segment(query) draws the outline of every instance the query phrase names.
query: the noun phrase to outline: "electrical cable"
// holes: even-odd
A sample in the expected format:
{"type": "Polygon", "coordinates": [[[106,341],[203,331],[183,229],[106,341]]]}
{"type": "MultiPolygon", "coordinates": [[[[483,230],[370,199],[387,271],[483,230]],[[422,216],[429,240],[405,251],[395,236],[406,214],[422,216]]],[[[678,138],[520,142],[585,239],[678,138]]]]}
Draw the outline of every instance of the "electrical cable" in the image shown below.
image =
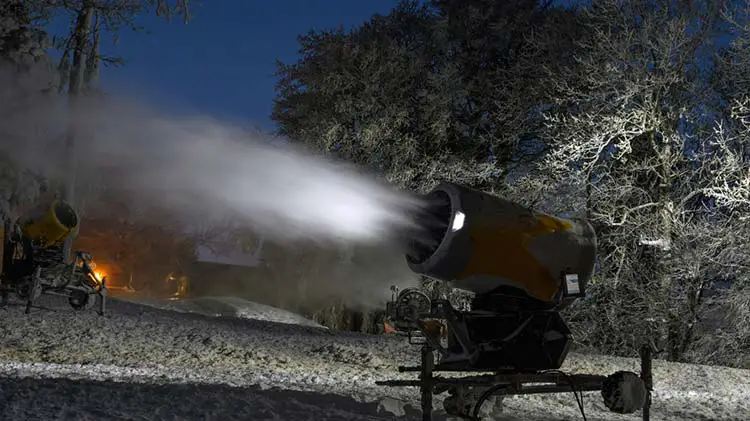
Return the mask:
{"type": "Polygon", "coordinates": [[[577,389],[574,381],[570,374],[564,372],[559,370],[552,370],[548,373],[556,373],[563,376],[569,384],[572,392],[576,400],[580,412],[582,416],[583,421],[587,421],[583,399],[583,392],[580,387],[577,389]]]}
{"type": "Polygon", "coordinates": [[[497,391],[501,389],[507,388],[510,386],[506,383],[502,383],[491,387],[482,394],[475,404],[472,416],[472,420],[480,420],[479,415],[480,410],[485,401],[490,397],[497,391]]]}

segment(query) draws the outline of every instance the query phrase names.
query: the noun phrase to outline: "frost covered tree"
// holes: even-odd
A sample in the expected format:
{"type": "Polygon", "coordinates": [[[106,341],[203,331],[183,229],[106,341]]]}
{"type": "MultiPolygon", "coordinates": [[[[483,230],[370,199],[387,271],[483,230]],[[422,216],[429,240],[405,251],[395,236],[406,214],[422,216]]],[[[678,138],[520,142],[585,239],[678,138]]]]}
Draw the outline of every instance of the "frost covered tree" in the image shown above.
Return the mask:
{"type": "MultiPolygon", "coordinates": [[[[100,52],[100,44],[102,32],[107,31],[116,38],[117,32],[123,27],[137,30],[135,18],[154,9],[156,14],[166,16],[169,20],[173,13],[181,13],[187,23],[189,16],[189,0],[177,0],[173,3],[168,0],[85,0],[61,1],[33,0],[32,4],[43,14],[66,18],[70,20],[70,32],[57,39],[56,46],[63,52],[58,67],[61,80],[59,91],[67,94],[69,104],[68,125],[65,136],[66,161],[63,165],[66,178],[61,196],[71,204],[79,205],[74,193],[78,181],[76,176],[78,153],[76,146],[77,138],[81,136],[77,119],[84,118],[85,112],[81,110],[81,97],[95,88],[101,63],[116,63],[121,60],[105,57],[100,52]]],[[[71,239],[66,242],[66,253],[70,253],[71,239]]]]}
{"type": "Polygon", "coordinates": [[[0,93],[0,217],[14,219],[18,207],[35,200],[40,192],[42,181],[40,174],[17,160],[17,151],[22,148],[28,132],[44,133],[44,128],[27,119],[23,118],[35,102],[48,95],[55,82],[52,64],[45,51],[48,40],[44,31],[36,22],[36,15],[22,1],[11,1],[0,4],[0,85],[4,86],[0,93]]]}
{"type": "Polygon", "coordinates": [[[301,58],[297,63],[279,65],[278,95],[272,115],[283,134],[316,150],[332,154],[359,165],[398,186],[420,191],[429,189],[441,178],[489,190],[495,189],[503,183],[506,170],[541,121],[530,118],[530,108],[534,106],[533,92],[538,71],[515,72],[518,54],[525,48],[525,36],[562,11],[550,9],[547,2],[520,0],[506,2],[441,0],[429,2],[403,1],[387,16],[376,16],[356,29],[312,32],[300,38],[301,58]]]}
{"type": "Polygon", "coordinates": [[[149,12],[170,19],[175,15],[182,17],[186,23],[190,18],[190,0],[93,0],[59,1],[31,0],[36,3],[41,13],[66,19],[70,22],[70,31],[54,38],[54,47],[62,52],[58,66],[62,81],[60,89],[67,92],[71,97],[95,88],[101,65],[118,65],[123,63],[122,58],[108,56],[101,52],[101,38],[106,35],[116,40],[122,29],[141,31],[141,27],[135,23],[137,18],[149,12]]]}
{"type": "MultiPolygon", "coordinates": [[[[682,2],[638,1],[595,1],[590,8],[581,9],[580,23],[586,29],[578,40],[574,66],[545,63],[553,101],[545,105],[546,128],[540,137],[549,151],[533,173],[519,181],[519,189],[543,191],[556,213],[564,211],[590,217],[599,232],[600,250],[598,274],[590,286],[590,298],[570,310],[581,343],[611,353],[631,353],[646,341],[654,344],[673,360],[683,360],[692,348],[711,299],[706,298],[713,282],[737,277],[740,256],[749,244],[738,232],[747,229],[738,198],[747,192],[747,140],[735,135],[738,119],[726,113],[713,79],[715,43],[726,26],[721,11],[731,8],[734,3],[717,1],[682,2]]],[[[557,41],[557,37],[537,36],[534,41],[542,49],[557,41]]],[[[533,53],[528,67],[541,65],[533,53]]]]}
{"type": "Polygon", "coordinates": [[[723,117],[715,127],[712,145],[725,161],[711,169],[714,183],[706,187],[706,194],[715,198],[723,213],[732,223],[725,229],[707,233],[706,238],[718,238],[721,249],[722,262],[732,282],[722,296],[719,304],[712,309],[721,323],[701,338],[696,354],[699,360],[750,367],[750,283],[750,256],[748,252],[750,232],[750,51],[750,2],[745,0],[734,7],[723,10],[723,15],[731,30],[731,45],[720,54],[713,82],[724,100],[723,117]]]}

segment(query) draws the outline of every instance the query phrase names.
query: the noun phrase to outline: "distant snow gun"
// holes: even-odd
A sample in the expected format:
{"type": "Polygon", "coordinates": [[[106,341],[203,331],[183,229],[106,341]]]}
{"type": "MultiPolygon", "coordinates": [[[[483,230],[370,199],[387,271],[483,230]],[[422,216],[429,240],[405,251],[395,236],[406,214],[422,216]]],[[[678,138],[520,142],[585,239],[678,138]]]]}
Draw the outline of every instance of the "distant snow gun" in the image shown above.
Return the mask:
{"type": "Polygon", "coordinates": [[[420,228],[410,233],[407,239],[406,261],[413,272],[449,283],[452,287],[474,293],[469,310],[456,310],[447,298],[432,299],[418,288],[399,289],[392,286],[393,297],[387,308],[387,325],[409,338],[409,342],[422,345],[422,361],[420,367],[400,367],[401,372],[420,372],[420,379],[383,381],[380,385],[421,387],[423,420],[431,420],[433,394],[450,393],[443,403],[447,414],[478,421],[482,406],[490,397],[520,394],[574,392],[583,415],[582,391],[600,391],[606,405],[612,412],[624,414],[642,411],[644,420],[649,420],[651,388],[651,348],[643,347],[641,375],[623,370],[608,376],[564,373],[559,371],[571,347],[572,334],[559,312],[586,294],[586,286],[594,271],[597,251],[597,238],[591,224],[581,219],[556,217],[532,210],[510,201],[453,183],[443,183],[424,197],[425,206],[414,218],[420,228]],[[462,377],[442,378],[433,374],[440,371],[486,373],[462,377]]]}
{"type": "Polygon", "coordinates": [[[30,312],[34,301],[44,294],[67,296],[70,305],[76,310],[91,309],[96,302],[96,296],[100,297],[100,313],[104,314],[106,292],[106,278],[100,279],[94,271],[90,254],[84,251],[75,251],[73,261],[65,261],[63,248],[66,240],[77,233],[79,225],[79,217],[73,208],[66,202],[59,200],[40,205],[23,215],[14,222],[5,221],[4,227],[2,271],[0,275],[0,288],[2,295],[3,305],[7,303],[10,293],[14,293],[20,298],[26,301],[26,313],[30,312]]]}

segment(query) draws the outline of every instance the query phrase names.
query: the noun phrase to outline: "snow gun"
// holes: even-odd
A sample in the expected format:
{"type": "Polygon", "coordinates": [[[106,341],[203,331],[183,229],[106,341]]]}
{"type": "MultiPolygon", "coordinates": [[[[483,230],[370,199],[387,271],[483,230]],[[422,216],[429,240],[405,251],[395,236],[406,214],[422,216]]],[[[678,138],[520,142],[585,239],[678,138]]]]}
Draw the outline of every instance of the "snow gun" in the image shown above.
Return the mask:
{"type": "Polygon", "coordinates": [[[55,200],[49,205],[44,205],[34,208],[20,218],[17,223],[25,239],[35,244],[44,248],[60,247],[68,237],[75,233],[78,228],[78,216],[74,209],[67,203],[63,201],[55,200]]]}
{"type": "Polygon", "coordinates": [[[379,382],[388,386],[412,386],[421,388],[424,419],[431,420],[432,394],[450,392],[443,403],[447,414],[477,421],[483,403],[493,396],[536,393],[600,391],[607,407],[615,413],[633,413],[643,409],[644,419],[648,419],[651,385],[651,347],[644,347],[641,354],[643,366],[641,376],[624,370],[608,376],[563,373],[559,371],[570,349],[573,337],[560,312],[576,300],[586,296],[586,285],[594,273],[597,251],[597,238],[591,224],[583,219],[558,217],[535,211],[508,200],[453,183],[442,183],[423,198],[424,207],[414,217],[419,229],[409,234],[406,261],[413,272],[449,283],[454,288],[470,292],[473,297],[468,309],[456,309],[446,297],[434,299],[418,288],[392,289],[393,297],[387,306],[387,324],[396,331],[409,337],[409,342],[422,345],[422,364],[418,367],[401,367],[400,371],[420,372],[419,380],[398,380],[379,382]],[[439,371],[492,373],[461,378],[443,378],[433,375],[439,371]]]}
{"type": "Polygon", "coordinates": [[[106,279],[99,279],[92,267],[90,254],[84,251],[75,251],[73,261],[66,261],[64,251],[65,241],[76,234],[79,226],[79,217],[71,205],[60,200],[38,205],[12,223],[5,221],[3,251],[2,272],[0,276],[0,287],[3,303],[7,302],[9,293],[13,292],[27,302],[26,313],[30,311],[34,301],[43,294],[60,295],[67,297],[71,306],[77,310],[90,309],[96,301],[96,295],[101,296],[100,305],[103,314],[106,291],[106,279]]]}

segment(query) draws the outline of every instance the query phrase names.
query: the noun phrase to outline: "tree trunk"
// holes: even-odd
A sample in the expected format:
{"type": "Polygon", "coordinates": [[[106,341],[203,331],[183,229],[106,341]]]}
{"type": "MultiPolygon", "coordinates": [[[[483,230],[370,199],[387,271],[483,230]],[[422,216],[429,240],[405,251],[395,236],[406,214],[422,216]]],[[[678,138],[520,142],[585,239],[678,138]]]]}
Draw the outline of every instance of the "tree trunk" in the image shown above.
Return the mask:
{"type": "MultiPolygon", "coordinates": [[[[63,199],[75,208],[75,191],[77,164],[76,142],[79,113],[79,95],[82,93],[85,81],[87,58],[89,47],[90,30],[94,13],[94,4],[88,1],[78,15],[74,34],[73,53],[73,63],[69,79],[69,87],[68,92],[69,106],[68,129],[66,137],[67,167],[67,181],[63,195],[63,199]]],[[[72,235],[65,242],[64,251],[65,261],[70,261],[72,244],[74,239],[72,235]]]]}
{"type": "MultiPolygon", "coordinates": [[[[652,143],[655,150],[659,151],[661,161],[658,187],[659,197],[660,238],[662,242],[660,250],[657,250],[657,270],[659,281],[661,303],[671,303],[672,281],[668,265],[670,259],[673,233],[674,207],[670,197],[671,189],[671,181],[673,177],[672,169],[669,164],[672,153],[670,145],[663,141],[662,135],[657,138],[655,130],[652,134],[652,143]],[[659,145],[660,140],[663,144],[659,145]]],[[[658,345],[661,349],[668,350],[670,359],[678,358],[674,355],[674,345],[677,339],[674,332],[670,327],[673,323],[672,308],[665,308],[664,319],[659,321],[660,328],[658,345]]]]}

